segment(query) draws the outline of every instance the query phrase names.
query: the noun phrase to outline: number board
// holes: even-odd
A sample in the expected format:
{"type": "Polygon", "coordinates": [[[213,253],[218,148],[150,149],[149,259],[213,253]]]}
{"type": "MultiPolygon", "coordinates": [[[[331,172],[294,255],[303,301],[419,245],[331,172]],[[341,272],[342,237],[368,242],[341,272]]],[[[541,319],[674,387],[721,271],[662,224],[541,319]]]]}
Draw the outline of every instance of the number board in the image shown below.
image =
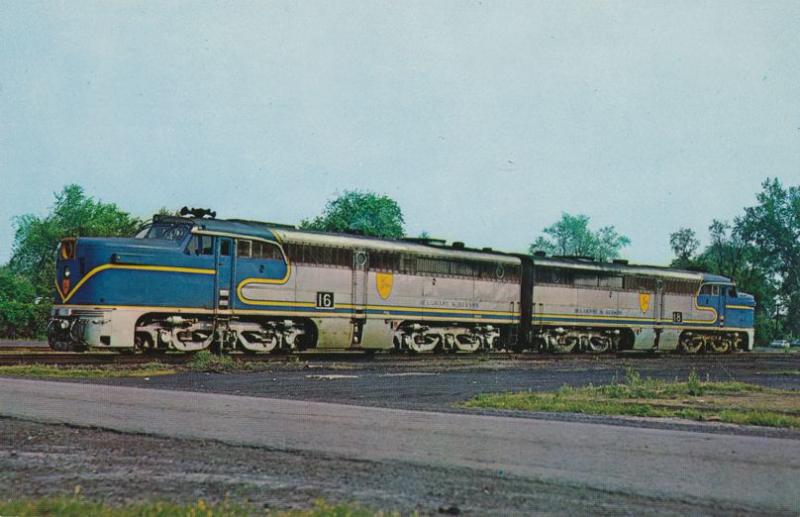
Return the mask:
{"type": "Polygon", "coordinates": [[[681,323],[682,321],[682,312],[673,312],[673,318],[672,318],[674,323],[681,323]]]}
{"type": "Polygon", "coordinates": [[[335,306],[334,297],[334,293],[330,292],[317,292],[316,299],[316,307],[326,309],[333,309],[335,306]]]}

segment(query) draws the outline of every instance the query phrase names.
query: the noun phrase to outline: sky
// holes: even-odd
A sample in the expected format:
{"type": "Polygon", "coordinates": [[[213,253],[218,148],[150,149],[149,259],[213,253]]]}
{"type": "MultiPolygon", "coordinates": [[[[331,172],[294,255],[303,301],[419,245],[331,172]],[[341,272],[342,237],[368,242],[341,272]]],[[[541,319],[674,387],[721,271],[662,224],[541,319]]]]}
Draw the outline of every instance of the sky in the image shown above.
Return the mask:
{"type": "Polygon", "coordinates": [[[161,207],[211,207],[222,218],[243,218],[295,224],[320,212],[329,198],[348,189],[370,190],[395,198],[404,212],[408,235],[420,233],[508,251],[522,251],[564,212],[590,215],[593,228],[610,224],[633,241],[622,255],[639,263],[664,264],[670,262],[669,234],[682,226],[694,227],[703,241],[713,218],[730,220],[752,204],[764,178],[775,176],[787,184],[800,185],[800,2],[676,1],[422,1],[130,2],[122,0],[68,2],[0,1],[0,264],[10,258],[14,216],[26,213],[46,215],[56,192],[71,182],[81,184],[88,194],[146,218],[161,207]]]}

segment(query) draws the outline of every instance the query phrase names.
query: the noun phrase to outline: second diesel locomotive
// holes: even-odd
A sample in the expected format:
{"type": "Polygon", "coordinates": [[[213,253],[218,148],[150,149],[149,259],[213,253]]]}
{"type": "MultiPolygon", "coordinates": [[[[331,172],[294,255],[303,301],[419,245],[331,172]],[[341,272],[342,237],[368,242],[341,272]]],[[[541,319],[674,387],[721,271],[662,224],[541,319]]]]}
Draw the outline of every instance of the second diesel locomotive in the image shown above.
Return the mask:
{"type": "Polygon", "coordinates": [[[429,239],[386,240],[353,235],[312,232],[270,223],[197,217],[157,216],[133,238],[83,238],[62,240],[58,250],[55,304],[47,333],[54,349],[168,350],[195,351],[212,348],[253,352],[306,349],[341,349],[475,352],[495,349],[606,352],[616,349],[721,353],[752,348],[754,298],[737,290],[733,281],[725,277],[660,267],[629,265],[623,261],[600,263],[583,259],[510,254],[429,239]]]}

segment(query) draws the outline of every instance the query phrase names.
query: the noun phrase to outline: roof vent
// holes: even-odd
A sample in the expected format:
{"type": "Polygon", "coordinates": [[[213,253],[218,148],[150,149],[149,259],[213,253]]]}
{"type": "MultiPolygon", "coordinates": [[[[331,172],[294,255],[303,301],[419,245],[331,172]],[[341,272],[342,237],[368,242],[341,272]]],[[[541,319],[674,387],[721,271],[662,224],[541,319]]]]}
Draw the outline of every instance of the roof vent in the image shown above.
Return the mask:
{"type": "Polygon", "coordinates": [[[594,258],[590,256],[580,255],[554,255],[553,258],[560,259],[564,259],[573,260],[581,262],[595,262],[594,258]]]}
{"type": "Polygon", "coordinates": [[[451,244],[452,248],[457,249],[463,250],[465,247],[465,246],[464,242],[459,241],[455,241],[451,244]]]}
{"type": "Polygon", "coordinates": [[[545,251],[537,250],[539,251],[535,251],[533,254],[534,257],[538,257],[543,258],[547,256],[547,255],[545,251]]]}
{"type": "Polygon", "coordinates": [[[628,265],[629,263],[629,261],[624,259],[614,259],[613,262],[613,264],[622,265],[628,265]]]}
{"type": "Polygon", "coordinates": [[[226,219],[226,221],[259,226],[264,226],[268,228],[295,229],[297,229],[295,225],[286,224],[280,223],[276,223],[265,221],[259,221],[243,219],[237,219],[226,219]]]}
{"type": "Polygon", "coordinates": [[[420,244],[431,245],[437,245],[442,246],[446,244],[446,240],[442,239],[426,237],[403,237],[402,240],[408,242],[420,244]]]}

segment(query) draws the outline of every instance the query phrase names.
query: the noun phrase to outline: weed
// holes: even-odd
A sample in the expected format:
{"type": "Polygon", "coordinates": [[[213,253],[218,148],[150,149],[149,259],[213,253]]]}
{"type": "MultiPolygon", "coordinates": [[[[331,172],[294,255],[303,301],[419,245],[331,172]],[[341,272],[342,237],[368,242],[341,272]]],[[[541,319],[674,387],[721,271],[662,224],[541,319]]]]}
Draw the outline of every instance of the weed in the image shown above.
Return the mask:
{"type": "Polygon", "coordinates": [[[695,396],[699,396],[703,394],[703,387],[698,375],[694,367],[689,373],[687,383],[687,390],[689,395],[695,396]]]}
{"type": "Polygon", "coordinates": [[[192,370],[206,372],[222,372],[234,369],[237,365],[236,361],[231,357],[227,355],[214,354],[207,350],[196,352],[188,364],[188,368],[192,370]]]}

